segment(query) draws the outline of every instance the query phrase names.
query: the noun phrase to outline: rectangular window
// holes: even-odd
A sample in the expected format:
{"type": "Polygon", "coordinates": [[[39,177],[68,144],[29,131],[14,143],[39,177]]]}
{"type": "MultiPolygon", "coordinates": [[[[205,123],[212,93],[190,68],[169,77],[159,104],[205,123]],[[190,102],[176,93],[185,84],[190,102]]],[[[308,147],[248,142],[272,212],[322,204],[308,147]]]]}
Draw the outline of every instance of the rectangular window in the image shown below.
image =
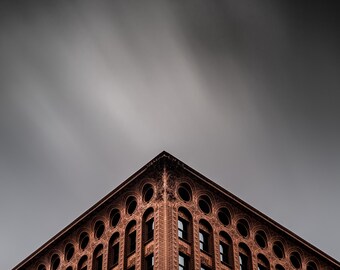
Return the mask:
{"type": "Polygon", "coordinates": [[[221,241],[220,242],[220,246],[219,244],[220,252],[220,261],[226,264],[229,264],[229,246],[225,243],[221,241]]]}
{"type": "Polygon", "coordinates": [[[178,220],[178,237],[185,240],[188,240],[188,222],[185,220],[179,217],[178,220]]]}
{"type": "Polygon", "coordinates": [[[182,253],[179,253],[179,270],[189,270],[189,257],[182,253]]]}
{"type": "Polygon", "coordinates": [[[239,256],[239,258],[240,270],[248,270],[248,257],[245,255],[240,253],[239,256]]]}
{"type": "Polygon", "coordinates": [[[200,232],[199,230],[199,236],[200,250],[207,252],[209,252],[209,234],[201,230],[200,232]]]}
{"type": "Polygon", "coordinates": [[[146,268],[144,269],[149,270],[153,270],[154,268],[154,256],[155,255],[152,254],[148,255],[145,259],[145,264],[146,268]]]}
{"type": "Polygon", "coordinates": [[[128,244],[129,242],[128,249],[128,254],[135,252],[136,248],[136,231],[133,231],[133,232],[129,234],[128,239],[128,244]]]}
{"type": "Polygon", "coordinates": [[[146,242],[147,241],[152,240],[154,236],[154,220],[153,218],[151,219],[150,220],[146,222],[147,236],[146,242]]]}

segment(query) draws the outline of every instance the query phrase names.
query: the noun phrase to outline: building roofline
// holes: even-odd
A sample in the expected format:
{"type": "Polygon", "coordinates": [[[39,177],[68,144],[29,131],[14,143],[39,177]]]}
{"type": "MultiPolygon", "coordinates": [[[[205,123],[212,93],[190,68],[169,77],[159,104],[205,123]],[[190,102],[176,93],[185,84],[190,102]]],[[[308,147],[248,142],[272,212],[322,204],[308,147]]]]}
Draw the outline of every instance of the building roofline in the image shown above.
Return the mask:
{"type": "Polygon", "coordinates": [[[320,256],[325,258],[334,264],[338,267],[340,267],[340,262],[331,256],[321,250],[307,241],[302,238],[293,232],[277,222],[265,214],[255,208],[227,190],[203,175],[197,171],[176,158],[180,162],[182,163],[185,170],[194,175],[201,180],[212,186],[220,192],[229,197],[240,206],[249,211],[253,213],[263,220],[279,230],[294,240],[308,249],[314,252],[320,256]]]}
{"type": "Polygon", "coordinates": [[[32,253],[22,261],[13,268],[13,270],[19,269],[45,249],[47,248],[63,236],[70,230],[77,226],[80,222],[92,214],[96,210],[112,197],[112,196],[120,191],[132,181],[142,174],[153,164],[159,160],[167,155],[167,152],[163,151],[132,175],[120,184],[114,189],[100,200],[87,210],[68,225],[55,235],[51,238],[44,244],[32,253]]]}
{"type": "Polygon", "coordinates": [[[303,246],[329,261],[338,267],[340,267],[340,262],[305,240],[272,219],[233,194],[200,173],[166,151],[163,151],[133,174],[109,193],[91,207],[77,218],[58,233],[22,261],[13,268],[13,270],[18,270],[25,266],[27,263],[59,239],[63,237],[67,232],[74,228],[83,220],[88,217],[109,200],[113,195],[117,193],[125,187],[132,181],[147,171],[149,167],[165,158],[177,162],[188,172],[219,191],[231,199],[240,206],[246,210],[256,215],[263,220],[279,230],[303,246]]]}

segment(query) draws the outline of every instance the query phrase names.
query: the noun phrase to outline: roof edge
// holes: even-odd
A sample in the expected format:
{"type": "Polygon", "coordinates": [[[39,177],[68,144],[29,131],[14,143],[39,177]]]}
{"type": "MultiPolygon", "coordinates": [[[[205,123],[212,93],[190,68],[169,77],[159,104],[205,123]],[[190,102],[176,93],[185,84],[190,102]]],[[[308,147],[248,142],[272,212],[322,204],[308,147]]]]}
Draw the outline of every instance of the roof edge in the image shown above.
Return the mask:
{"type": "Polygon", "coordinates": [[[57,240],[64,236],[67,232],[78,225],[81,221],[89,216],[97,209],[112,197],[112,196],[120,191],[132,181],[145,172],[148,168],[162,159],[170,156],[177,159],[165,151],[163,151],[155,157],[145,165],[141,167],[138,171],[133,174],[120,184],[109,193],[78,217],[68,225],[52,237],[46,242],[36,250],[18,264],[11,270],[18,270],[31,260],[41,252],[52,244],[57,240]]]}
{"type": "Polygon", "coordinates": [[[299,236],[293,232],[277,222],[265,214],[255,208],[249,204],[219,185],[197,171],[176,158],[180,162],[183,164],[184,169],[188,171],[189,173],[193,174],[201,180],[212,186],[222,193],[231,198],[235,202],[248,211],[254,213],[263,220],[284,233],[291,238],[315,253],[331,262],[338,267],[340,267],[340,262],[334,258],[299,236]]]}
{"type": "Polygon", "coordinates": [[[158,162],[165,159],[180,163],[184,169],[207,184],[213,187],[228,197],[229,197],[236,203],[248,211],[253,213],[263,220],[279,230],[314,253],[319,255],[340,268],[340,262],[305,240],[285,227],[281,225],[269,217],[227,190],[214,182],[200,173],[166,151],[163,151],[155,157],[110,192],[95,204],[77,218],[49,240],[13,268],[12,270],[18,270],[26,264],[41,252],[63,236],[70,230],[80,223],[81,221],[89,216],[97,209],[110,199],[112,196],[120,191],[132,181],[147,171],[148,168],[158,162]]]}

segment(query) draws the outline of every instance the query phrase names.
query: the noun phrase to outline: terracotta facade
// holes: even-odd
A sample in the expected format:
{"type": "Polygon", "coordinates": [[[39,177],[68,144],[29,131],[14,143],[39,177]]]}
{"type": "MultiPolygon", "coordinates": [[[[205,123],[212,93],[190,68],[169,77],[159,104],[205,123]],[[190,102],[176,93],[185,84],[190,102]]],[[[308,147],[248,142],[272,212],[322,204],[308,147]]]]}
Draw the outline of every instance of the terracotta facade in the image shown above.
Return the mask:
{"type": "Polygon", "coordinates": [[[143,269],[188,269],[192,270],[207,269],[221,269],[271,270],[294,269],[319,270],[319,269],[336,270],[340,269],[340,263],[294,234],[166,152],[163,152],[156,157],[80,217],[13,269],[44,270],[56,270],[65,269],[70,270],[143,269]]]}

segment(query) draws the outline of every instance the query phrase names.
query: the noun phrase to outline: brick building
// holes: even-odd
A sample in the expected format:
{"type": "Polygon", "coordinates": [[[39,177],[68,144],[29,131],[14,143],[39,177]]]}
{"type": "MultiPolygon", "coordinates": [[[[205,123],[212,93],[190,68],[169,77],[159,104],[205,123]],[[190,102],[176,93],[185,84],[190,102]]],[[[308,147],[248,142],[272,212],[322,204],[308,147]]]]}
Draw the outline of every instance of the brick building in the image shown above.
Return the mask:
{"type": "Polygon", "coordinates": [[[252,270],[274,270],[292,269],[319,270],[323,269],[340,270],[340,263],[227,191],[166,152],[162,152],[90,209],[14,268],[16,270],[91,270],[121,269],[128,270],[174,269],[185,270],[231,269],[252,270]]]}

